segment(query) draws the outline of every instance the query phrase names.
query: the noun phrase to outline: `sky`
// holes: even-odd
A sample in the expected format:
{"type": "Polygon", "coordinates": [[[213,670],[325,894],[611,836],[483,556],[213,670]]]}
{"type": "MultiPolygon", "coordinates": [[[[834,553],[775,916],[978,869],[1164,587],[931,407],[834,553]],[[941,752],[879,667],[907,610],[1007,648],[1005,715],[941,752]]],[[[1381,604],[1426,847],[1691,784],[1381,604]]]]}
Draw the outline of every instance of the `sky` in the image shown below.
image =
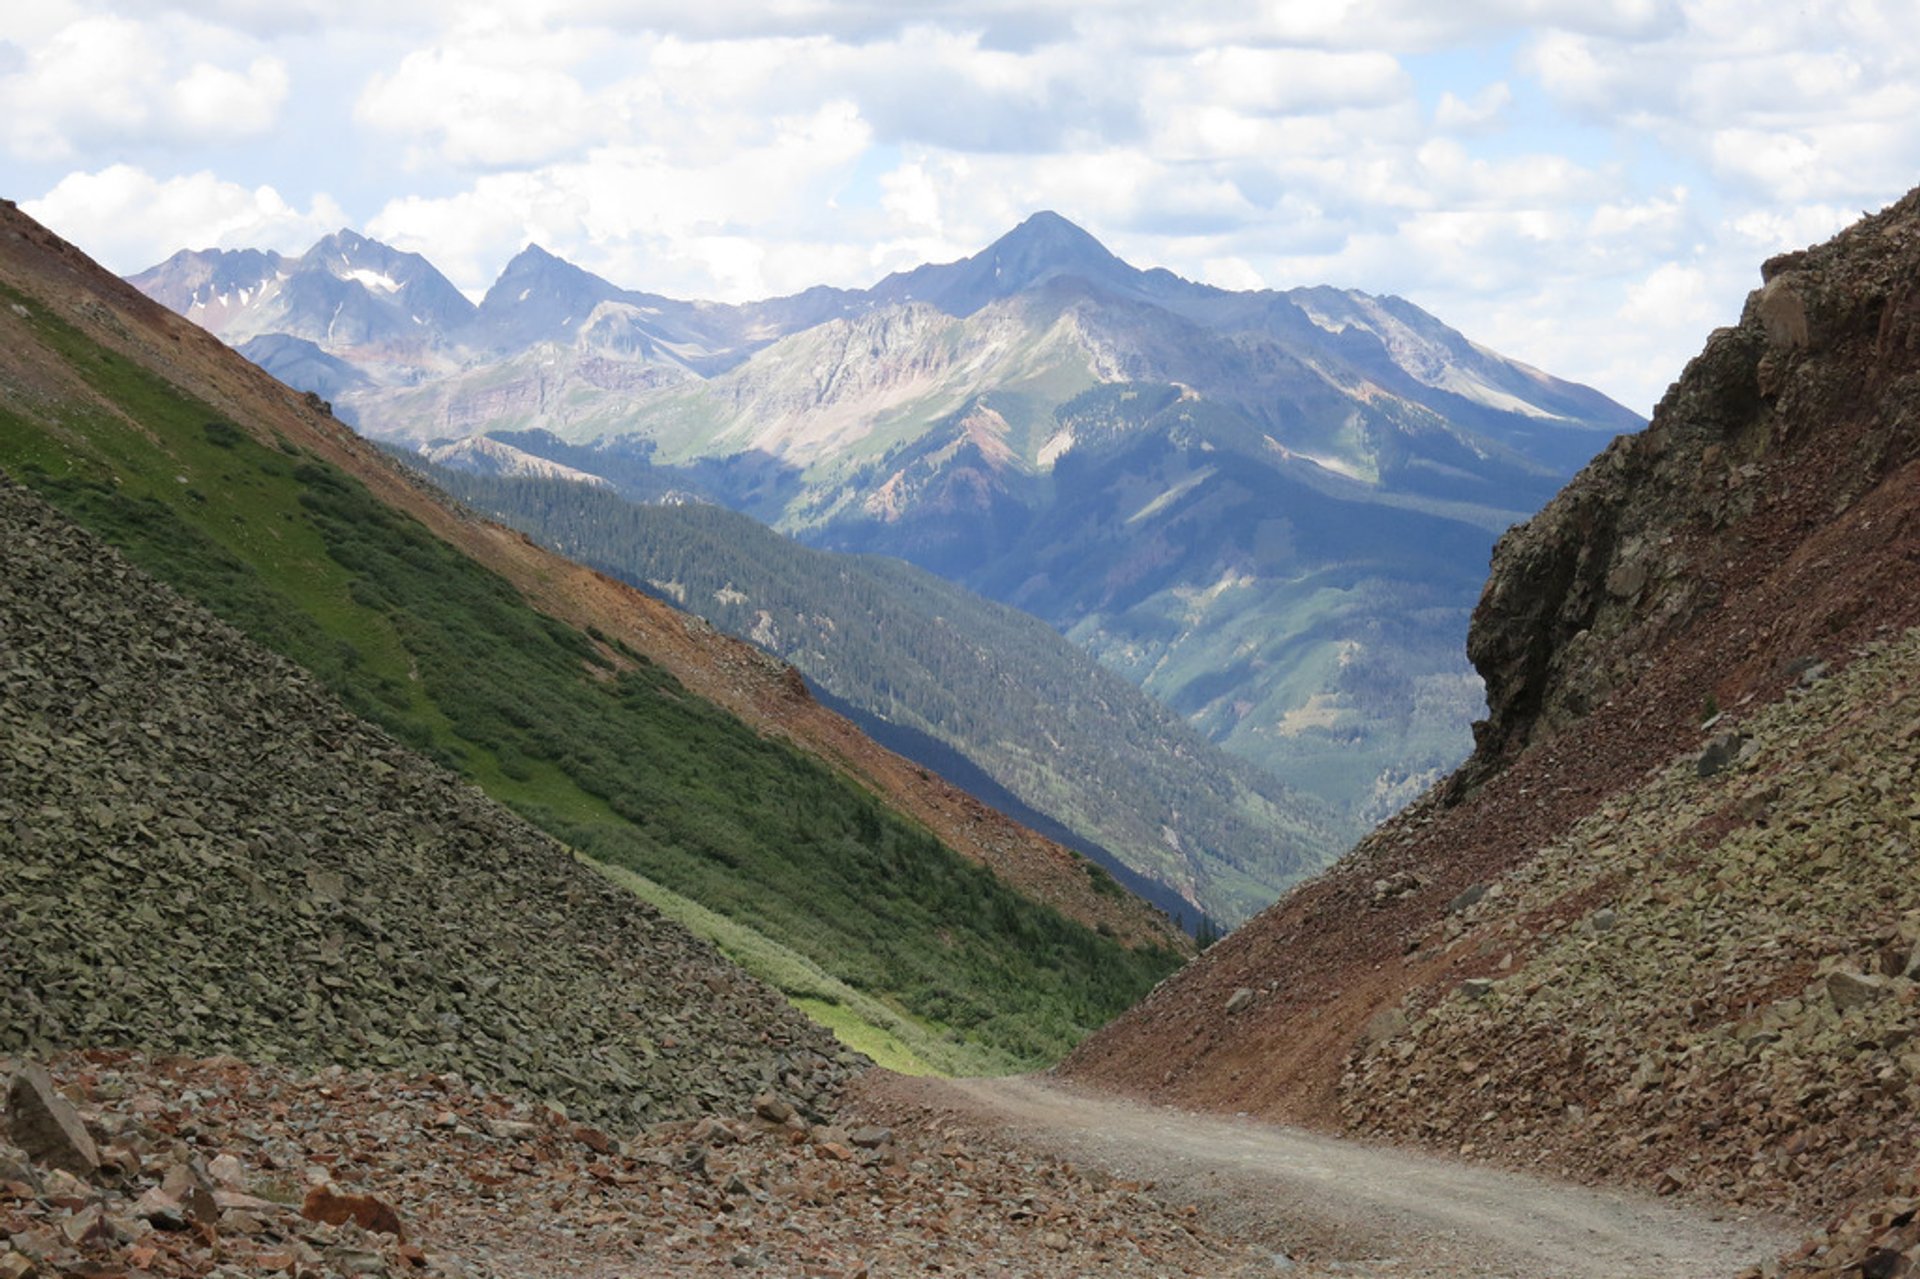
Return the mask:
{"type": "Polygon", "coordinates": [[[1483,344],[1648,411],[1714,326],[1734,322],[1766,256],[1820,240],[1920,183],[1920,0],[696,0],[39,0],[0,6],[0,192],[118,273],[139,271],[181,248],[260,247],[295,253],[342,225],[425,255],[474,297],[530,241],[623,285],[681,297],[748,300],[821,284],[862,287],[897,269],[969,255],[1043,207],[1070,217],[1128,260],[1233,289],[1331,284],[1406,297],[1483,344]]]}

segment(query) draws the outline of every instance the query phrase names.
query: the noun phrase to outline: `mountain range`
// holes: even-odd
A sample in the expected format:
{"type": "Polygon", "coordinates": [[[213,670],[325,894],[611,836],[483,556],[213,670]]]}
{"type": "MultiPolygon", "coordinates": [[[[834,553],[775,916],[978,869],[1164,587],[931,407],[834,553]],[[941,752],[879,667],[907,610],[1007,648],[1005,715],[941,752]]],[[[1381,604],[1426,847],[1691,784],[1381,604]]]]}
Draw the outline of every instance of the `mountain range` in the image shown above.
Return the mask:
{"type": "MultiPolygon", "coordinates": [[[[1183,717],[1210,741],[1259,767],[1327,811],[1336,846],[1413,796],[1466,754],[1481,692],[1459,642],[1495,536],[1544,502],[1602,444],[1640,419],[1603,396],[1489,352],[1403,300],[1325,287],[1237,293],[1130,266],[1065,218],[1041,212],[972,258],[897,273],[864,290],[821,289],[748,305],[683,302],[618,287],[533,246],[514,258],[478,305],[466,304],[423,260],[342,231],[296,259],[246,251],[181,253],[132,281],[298,386],[325,396],[363,433],[493,473],[566,467],[641,500],[688,498],[723,503],[819,549],[890,554],[1036,616],[1183,717]]],[[[1293,849],[1262,873],[1264,889],[1192,897],[1230,922],[1279,892],[1303,858],[1293,849]]],[[[1032,805],[1101,838],[992,762],[982,742],[947,741],[1032,805]]]]}

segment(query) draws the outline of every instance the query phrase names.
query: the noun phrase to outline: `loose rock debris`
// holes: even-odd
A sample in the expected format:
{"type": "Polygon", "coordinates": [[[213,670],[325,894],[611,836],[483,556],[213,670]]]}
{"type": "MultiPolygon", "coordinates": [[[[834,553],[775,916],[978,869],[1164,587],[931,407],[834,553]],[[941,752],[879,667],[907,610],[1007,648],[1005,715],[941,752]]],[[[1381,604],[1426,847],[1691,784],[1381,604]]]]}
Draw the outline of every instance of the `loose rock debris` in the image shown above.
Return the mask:
{"type": "MultiPolygon", "coordinates": [[[[971,1130],[882,1126],[852,1114],[813,1124],[770,1094],[746,1117],[671,1121],[621,1135],[576,1122],[561,1109],[490,1091],[458,1076],[323,1070],[314,1075],[227,1058],[159,1059],[121,1052],[86,1052],[54,1060],[51,1077],[99,1143],[100,1165],[87,1179],[37,1162],[0,1136],[0,1276],[242,1276],[594,1277],[757,1273],[822,1279],[939,1274],[974,1276],[1210,1276],[1273,1272],[1273,1260],[1208,1237],[1187,1206],[1162,1204],[1148,1186],[1014,1152],[971,1130]]],[[[0,1059],[0,1073],[36,1068],[0,1059]]]]}

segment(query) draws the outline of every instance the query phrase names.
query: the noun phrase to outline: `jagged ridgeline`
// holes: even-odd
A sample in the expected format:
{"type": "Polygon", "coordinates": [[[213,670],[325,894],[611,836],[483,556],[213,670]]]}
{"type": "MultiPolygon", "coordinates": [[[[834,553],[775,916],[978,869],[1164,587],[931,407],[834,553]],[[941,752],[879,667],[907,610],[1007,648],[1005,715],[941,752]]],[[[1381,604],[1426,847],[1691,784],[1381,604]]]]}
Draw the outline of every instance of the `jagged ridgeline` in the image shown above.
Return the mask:
{"type": "MultiPolygon", "coordinates": [[[[572,628],[529,606],[522,594],[321,456],[321,446],[211,408],[258,373],[221,349],[208,355],[136,308],[119,314],[90,298],[77,311],[109,334],[178,341],[177,354],[137,362],[69,322],[29,290],[0,287],[1,375],[16,389],[0,408],[0,465],[121,550],[135,563],[312,672],[343,702],[417,750],[456,770],[575,848],[645,877],[641,887],[702,918],[790,993],[810,995],[828,1019],[882,1024],[926,1065],[977,1068],[1042,1063],[1125,1006],[1179,962],[1170,949],[1130,948],[1015,892],[832,768],[754,730],[698,697],[626,644],[572,628]]],[[[112,299],[119,285],[68,250],[74,283],[112,299]]],[[[344,457],[356,447],[344,434],[328,446],[344,457]]]]}
{"type": "Polygon", "coordinates": [[[673,923],[587,869],[556,842],[344,709],[306,674],[151,579],[26,490],[0,475],[0,865],[0,1053],[125,1044],[205,1054],[450,1071],[562,1101],[575,1113],[624,1126],[746,1101],[765,1087],[823,1103],[854,1060],[779,997],[673,923]]]}

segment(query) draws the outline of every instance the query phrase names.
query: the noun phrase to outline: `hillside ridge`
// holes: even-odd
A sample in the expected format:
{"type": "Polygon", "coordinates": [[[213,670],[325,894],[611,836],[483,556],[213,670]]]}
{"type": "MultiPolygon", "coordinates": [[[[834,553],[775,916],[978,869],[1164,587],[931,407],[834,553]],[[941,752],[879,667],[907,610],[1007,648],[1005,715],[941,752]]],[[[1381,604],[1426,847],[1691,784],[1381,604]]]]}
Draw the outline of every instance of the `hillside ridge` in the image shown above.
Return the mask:
{"type": "MultiPolygon", "coordinates": [[[[1737,325],[1716,332],[1662,401],[1645,433],[1617,441],[1534,519],[1502,538],[1469,641],[1490,693],[1470,764],[1076,1051],[1063,1073],[1158,1098],[1362,1131],[1749,1207],[1824,1213],[1871,1201],[1910,1145],[1920,1066],[1909,1045],[1920,1018],[1909,958],[1920,915],[1920,878],[1913,875],[1913,699],[1920,683],[1920,594],[1911,589],[1920,540],[1920,191],[1816,247],[1770,260],[1737,325]]],[[[1813,1243],[1800,1268],[1822,1273],[1828,1245],[1813,1243]]]]}

